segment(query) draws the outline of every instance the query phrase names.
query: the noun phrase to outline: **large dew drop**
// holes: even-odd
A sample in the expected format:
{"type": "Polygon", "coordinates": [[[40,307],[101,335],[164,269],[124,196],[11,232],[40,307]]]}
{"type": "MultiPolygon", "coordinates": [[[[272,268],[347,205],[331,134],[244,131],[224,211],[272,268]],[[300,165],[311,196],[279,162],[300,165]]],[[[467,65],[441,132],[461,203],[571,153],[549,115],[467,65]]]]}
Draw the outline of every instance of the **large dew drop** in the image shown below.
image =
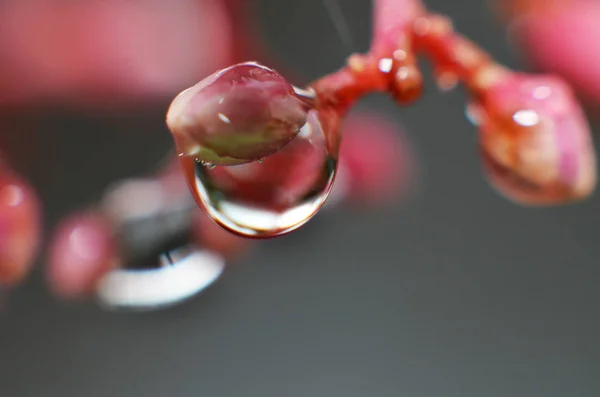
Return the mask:
{"type": "Polygon", "coordinates": [[[197,202],[213,220],[233,233],[252,238],[270,238],[286,234],[302,226],[315,215],[325,202],[332,188],[337,166],[337,143],[336,131],[325,131],[320,123],[317,111],[311,110],[308,114],[307,121],[295,137],[283,148],[277,152],[258,161],[239,165],[222,165],[216,166],[200,162],[190,156],[182,156],[181,159],[187,178],[197,202]]]}

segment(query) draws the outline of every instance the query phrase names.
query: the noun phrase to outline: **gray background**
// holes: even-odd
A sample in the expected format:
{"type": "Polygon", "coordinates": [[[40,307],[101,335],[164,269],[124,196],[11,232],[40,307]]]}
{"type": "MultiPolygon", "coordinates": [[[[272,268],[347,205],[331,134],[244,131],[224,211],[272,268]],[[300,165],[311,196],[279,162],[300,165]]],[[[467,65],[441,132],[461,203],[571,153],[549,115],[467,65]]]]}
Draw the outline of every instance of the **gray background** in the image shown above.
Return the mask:
{"type": "MultiPolygon", "coordinates": [[[[294,235],[261,244],[253,254],[236,264],[223,280],[203,296],[170,311],[139,315],[110,314],[88,304],[64,304],[49,296],[39,271],[11,297],[7,310],[0,318],[0,396],[118,397],[123,396],[191,396],[304,397],[308,396],[587,397],[600,395],[599,309],[600,197],[582,204],[556,209],[526,209],[513,205],[496,194],[483,180],[475,147],[475,130],[463,117],[464,94],[460,90],[440,96],[432,85],[419,105],[400,110],[384,98],[371,98],[360,105],[389,113],[406,125],[421,164],[417,194],[402,206],[368,212],[346,211],[320,216],[294,235]]],[[[106,120],[98,117],[48,113],[31,121],[39,131],[18,138],[4,137],[13,147],[26,146],[38,162],[22,161],[21,169],[29,173],[46,201],[48,228],[63,214],[93,200],[110,180],[147,171],[162,155],[170,140],[162,124],[165,103],[132,116],[106,120]],[[130,155],[140,136],[124,133],[134,127],[145,134],[147,150],[130,155]]],[[[263,0],[260,7],[264,36],[285,66],[309,79],[339,67],[347,53],[319,1],[263,0]]],[[[458,29],[476,39],[499,59],[512,66],[519,66],[499,26],[482,0],[430,0],[431,8],[452,15],[458,29]]],[[[370,6],[368,1],[340,0],[360,51],[367,48],[370,6]]]]}

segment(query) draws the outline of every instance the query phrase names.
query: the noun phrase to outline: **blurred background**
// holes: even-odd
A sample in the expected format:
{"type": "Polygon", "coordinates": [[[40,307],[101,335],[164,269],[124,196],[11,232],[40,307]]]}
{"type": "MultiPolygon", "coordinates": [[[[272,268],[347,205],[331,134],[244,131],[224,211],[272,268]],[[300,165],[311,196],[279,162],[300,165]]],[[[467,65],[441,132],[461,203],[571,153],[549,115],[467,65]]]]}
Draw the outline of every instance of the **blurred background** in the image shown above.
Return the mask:
{"type": "MultiPolygon", "coordinates": [[[[441,95],[429,77],[425,96],[414,106],[399,108],[385,97],[373,96],[359,103],[358,111],[381,113],[405,130],[412,160],[413,184],[395,204],[359,210],[344,206],[320,215],[299,231],[283,238],[259,243],[253,251],[232,263],[224,277],[202,295],[172,309],[143,314],[107,313],[92,302],[66,303],[52,296],[44,279],[45,256],[41,254],[31,277],[2,301],[0,320],[0,390],[2,396],[230,396],[392,396],[584,397],[600,395],[599,309],[600,203],[598,196],[577,205],[542,209],[523,208],[502,198],[484,181],[477,151],[475,129],[464,117],[465,94],[460,89],[441,95]]],[[[6,158],[37,189],[44,206],[44,228],[47,236],[64,216],[97,201],[111,181],[153,173],[173,144],[163,118],[173,95],[218,68],[248,57],[267,61],[299,85],[338,68],[352,51],[343,44],[322,0],[238,2],[242,19],[257,36],[239,35],[240,23],[227,20],[228,11],[208,1],[182,1],[180,7],[154,0],[155,10],[131,26],[128,16],[135,2],[107,1],[102,9],[81,5],[79,10],[66,12],[51,9],[50,2],[24,2],[30,6],[0,6],[1,51],[20,55],[3,59],[2,128],[0,134],[6,158]],[[67,67],[89,63],[108,75],[102,78],[79,75],[67,67]],[[149,48],[132,40],[139,28],[159,44],[149,48]],[[15,29],[19,17],[41,22],[45,13],[61,17],[15,29]],[[123,48],[112,48],[109,35],[123,36],[123,48]],[[11,45],[32,48],[41,46],[24,57],[25,51],[10,52],[11,45]],[[28,65],[44,54],[44,72],[28,65]],[[114,30],[102,31],[102,18],[115,23],[114,30]],[[139,59],[127,57],[133,47],[139,49],[139,59]],[[63,39],[71,44],[57,48],[50,45],[63,39]],[[173,51],[173,43],[187,50],[173,51]]],[[[457,29],[487,48],[499,61],[517,69],[531,66],[507,40],[507,27],[485,0],[428,1],[431,10],[451,15],[457,29]]],[[[339,1],[357,51],[366,51],[369,44],[371,1],[339,1]]]]}

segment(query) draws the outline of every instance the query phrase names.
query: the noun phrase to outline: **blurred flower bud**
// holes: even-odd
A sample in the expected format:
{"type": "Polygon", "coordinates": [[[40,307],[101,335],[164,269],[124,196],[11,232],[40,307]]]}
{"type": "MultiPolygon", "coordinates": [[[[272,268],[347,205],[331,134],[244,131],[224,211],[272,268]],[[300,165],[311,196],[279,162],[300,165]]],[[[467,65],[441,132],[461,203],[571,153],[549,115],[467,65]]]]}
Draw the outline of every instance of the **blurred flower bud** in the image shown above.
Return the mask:
{"type": "Polygon", "coordinates": [[[230,61],[232,44],[232,25],[221,1],[197,0],[184,0],[169,2],[155,0],[141,1],[95,0],[68,2],[58,0],[36,1],[5,1],[0,8],[0,56],[2,63],[0,74],[0,103],[20,105],[38,101],[62,102],[71,106],[94,105],[120,106],[125,102],[147,101],[160,97],[169,97],[211,71],[224,66],[230,61]]]}
{"type": "Polygon", "coordinates": [[[356,203],[376,205],[395,201],[407,189],[414,172],[413,155],[410,150],[405,136],[398,126],[382,116],[372,113],[354,113],[349,115],[342,125],[342,132],[343,136],[340,151],[340,159],[339,172],[334,189],[334,193],[338,183],[347,190],[345,194],[345,200],[356,203]]]}
{"type": "Polygon", "coordinates": [[[596,161],[588,124],[580,107],[568,86],[559,79],[548,76],[532,76],[521,74],[512,74],[498,82],[486,91],[480,101],[471,105],[471,110],[477,113],[476,119],[480,125],[480,146],[488,174],[493,184],[508,197],[525,204],[557,204],[581,199],[590,195],[596,185],[596,161]]]}
{"type": "Polygon", "coordinates": [[[12,286],[23,280],[30,271],[40,243],[41,213],[39,200],[33,190],[20,178],[11,173],[0,176],[0,285],[12,286]]]}
{"type": "Polygon", "coordinates": [[[63,221],[57,228],[52,238],[49,251],[47,275],[52,290],[58,295],[64,298],[80,298],[92,293],[101,277],[116,265],[116,247],[113,239],[112,230],[106,219],[99,214],[90,213],[71,216],[63,221]]]}
{"type": "Polygon", "coordinates": [[[516,43],[522,56],[537,69],[559,75],[569,82],[580,95],[587,101],[600,105],[600,68],[596,65],[600,64],[600,53],[594,50],[600,46],[600,2],[585,0],[509,0],[501,0],[509,24],[511,37],[516,43]]]}

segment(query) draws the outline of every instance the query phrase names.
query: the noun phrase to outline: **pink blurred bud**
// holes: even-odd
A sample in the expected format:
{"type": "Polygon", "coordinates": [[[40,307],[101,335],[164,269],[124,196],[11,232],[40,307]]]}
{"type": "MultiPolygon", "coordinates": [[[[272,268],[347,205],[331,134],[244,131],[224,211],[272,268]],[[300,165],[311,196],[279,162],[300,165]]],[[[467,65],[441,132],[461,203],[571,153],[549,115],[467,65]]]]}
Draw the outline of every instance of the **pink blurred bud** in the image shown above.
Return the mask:
{"type": "Polygon", "coordinates": [[[12,286],[23,280],[29,272],[37,252],[40,241],[41,214],[39,201],[33,190],[22,180],[13,174],[0,175],[0,285],[12,286]]]}
{"type": "Polygon", "coordinates": [[[566,79],[586,100],[600,105],[600,53],[596,49],[600,47],[600,2],[593,0],[552,1],[536,0],[529,0],[526,4],[512,13],[511,34],[518,46],[523,57],[538,69],[559,75],[566,79]]]}
{"type": "Polygon", "coordinates": [[[48,262],[47,277],[52,290],[59,296],[72,299],[86,296],[94,291],[96,284],[103,275],[117,264],[117,253],[110,226],[105,218],[98,214],[90,213],[71,216],[62,222],[55,231],[51,241],[48,262]]]}
{"type": "Polygon", "coordinates": [[[526,204],[557,204],[581,199],[590,195],[596,185],[596,161],[588,123],[570,88],[560,79],[549,76],[533,76],[521,74],[510,74],[499,81],[485,92],[480,102],[472,104],[470,108],[473,117],[480,126],[480,147],[490,179],[499,190],[510,198],[526,204]]]}
{"type": "Polygon", "coordinates": [[[78,1],[34,0],[5,2],[0,9],[0,56],[2,63],[0,74],[0,103],[20,104],[38,100],[64,101],[71,105],[93,104],[100,103],[110,105],[129,100],[145,100],[161,96],[170,96],[194,81],[229,62],[232,38],[230,21],[221,2],[205,0],[185,0],[170,2],[156,0],[144,1],[94,0],[78,1]]]}
{"type": "Polygon", "coordinates": [[[344,122],[342,128],[342,141],[340,151],[340,161],[338,177],[336,184],[341,184],[340,188],[349,189],[345,194],[348,201],[364,204],[380,204],[392,202],[406,191],[414,172],[413,155],[409,149],[405,136],[398,126],[390,120],[376,114],[350,114],[344,122]]]}

